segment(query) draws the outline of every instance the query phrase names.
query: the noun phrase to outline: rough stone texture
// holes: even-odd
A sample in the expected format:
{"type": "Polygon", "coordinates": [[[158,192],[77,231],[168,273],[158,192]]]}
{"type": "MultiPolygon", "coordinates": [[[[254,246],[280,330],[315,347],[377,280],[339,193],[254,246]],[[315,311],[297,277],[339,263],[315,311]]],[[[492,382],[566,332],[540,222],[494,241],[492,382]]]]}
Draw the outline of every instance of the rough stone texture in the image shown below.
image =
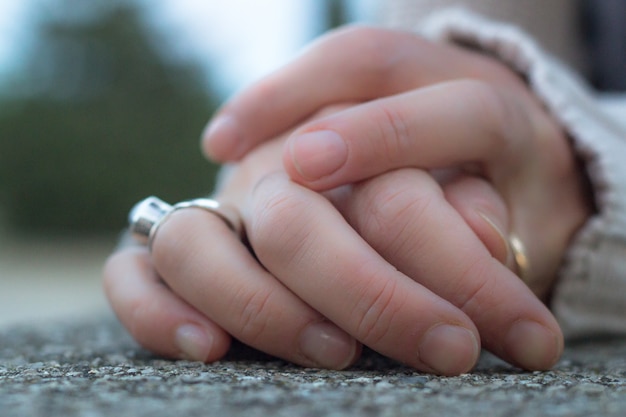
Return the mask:
{"type": "Polygon", "coordinates": [[[114,321],[108,318],[101,321],[69,324],[52,323],[35,327],[15,328],[0,332],[0,416],[137,416],[247,416],[417,416],[624,416],[626,408],[626,340],[596,340],[570,345],[558,366],[553,371],[528,373],[515,369],[488,355],[484,356],[473,373],[451,378],[445,378],[422,374],[370,352],[351,370],[340,372],[299,368],[238,346],[222,361],[208,365],[182,361],[169,361],[154,357],[137,347],[114,321]]]}

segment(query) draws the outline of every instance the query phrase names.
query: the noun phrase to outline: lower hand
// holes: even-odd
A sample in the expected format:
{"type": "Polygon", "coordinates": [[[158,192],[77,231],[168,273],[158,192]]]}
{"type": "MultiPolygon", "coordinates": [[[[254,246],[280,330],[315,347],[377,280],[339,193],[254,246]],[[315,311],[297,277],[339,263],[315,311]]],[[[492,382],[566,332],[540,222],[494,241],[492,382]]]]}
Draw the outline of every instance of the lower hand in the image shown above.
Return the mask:
{"type": "Polygon", "coordinates": [[[241,211],[251,245],[262,266],[220,220],[200,210],[180,210],[160,227],[151,258],[146,249],[128,249],[112,256],[105,270],[105,284],[113,308],[134,337],[151,350],[174,358],[182,355],[206,361],[218,360],[227,351],[231,336],[263,351],[305,366],[344,368],[358,359],[361,343],[423,371],[452,375],[468,371],[475,363],[481,344],[506,360],[528,369],[544,369],[551,366],[561,354],[562,340],[558,326],[546,308],[512,272],[503,266],[508,252],[506,236],[507,210],[487,182],[471,177],[460,177],[442,187],[427,173],[415,170],[400,170],[328,194],[327,198],[287,180],[284,175],[272,174],[257,182],[249,181],[278,163],[280,141],[249,155],[217,198],[238,207],[241,211]]]}

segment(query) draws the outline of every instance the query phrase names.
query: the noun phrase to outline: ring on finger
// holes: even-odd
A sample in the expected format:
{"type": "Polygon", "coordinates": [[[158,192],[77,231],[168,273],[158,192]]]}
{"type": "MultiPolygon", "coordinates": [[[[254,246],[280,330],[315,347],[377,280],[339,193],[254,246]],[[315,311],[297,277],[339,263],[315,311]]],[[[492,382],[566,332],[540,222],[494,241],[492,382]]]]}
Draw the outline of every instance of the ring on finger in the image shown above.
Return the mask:
{"type": "Polygon", "coordinates": [[[130,231],[135,240],[142,244],[146,245],[150,248],[160,225],[166,221],[172,213],[185,208],[199,208],[207,211],[217,216],[241,239],[243,235],[243,223],[237,211],[233,207],[221,204],[216,200],[208,198],[201,198],[184,201],[171,205],[154,196],[150,196],[136,204],[130,211],[129,216],[130,231]]]}

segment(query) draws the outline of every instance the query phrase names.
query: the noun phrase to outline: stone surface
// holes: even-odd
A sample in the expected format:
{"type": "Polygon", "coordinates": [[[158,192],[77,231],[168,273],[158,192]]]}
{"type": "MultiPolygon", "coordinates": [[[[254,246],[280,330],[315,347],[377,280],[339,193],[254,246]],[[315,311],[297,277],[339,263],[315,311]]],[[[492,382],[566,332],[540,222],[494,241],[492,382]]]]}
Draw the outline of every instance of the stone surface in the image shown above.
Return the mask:
{"type": "Polygon", "coordinates": [[[619,339],[579,342],[568,347],[561,362],[550,372],[523,372],[485,354],[474,372],[457,377],[445,378],[422,374],[370,352],[353,368],[340,372],[299,368],[237,345],[223,361],[208,365],[182,361],[169,361],[154,357],[137,347],[112,319],[104,318],[93,322],[73,323],[50,323],[33,327],[8,329],[0,332],[0,417],[25,416],[133,416],[137,417],[182,416],[311,416],[458,416],[624,416],[626,408],[626,340],[619,339]]]}

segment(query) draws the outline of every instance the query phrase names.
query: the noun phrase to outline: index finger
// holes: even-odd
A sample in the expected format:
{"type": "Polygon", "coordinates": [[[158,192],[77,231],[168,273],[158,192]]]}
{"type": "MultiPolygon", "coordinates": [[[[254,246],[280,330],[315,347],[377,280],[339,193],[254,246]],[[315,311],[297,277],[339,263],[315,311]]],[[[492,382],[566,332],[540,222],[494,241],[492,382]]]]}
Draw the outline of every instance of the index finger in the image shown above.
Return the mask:
{"type": "Polygon", "coordinates": [[[480,81],[462,80],[443,83],[387,98],[373,101],[309,123],[293,133],[287,142],[283,157],[285,169],[293,180],[315,190],[324,190],[365,179],[397,168],[412,167],[427,169],[443,168],[477,163],[487,169],[486,174],[493,174],[493,169],[512,169],[524,159],[524,152],[532,151],[530,138],[534,136],[531,116],[512,94],[480,81]]]}

